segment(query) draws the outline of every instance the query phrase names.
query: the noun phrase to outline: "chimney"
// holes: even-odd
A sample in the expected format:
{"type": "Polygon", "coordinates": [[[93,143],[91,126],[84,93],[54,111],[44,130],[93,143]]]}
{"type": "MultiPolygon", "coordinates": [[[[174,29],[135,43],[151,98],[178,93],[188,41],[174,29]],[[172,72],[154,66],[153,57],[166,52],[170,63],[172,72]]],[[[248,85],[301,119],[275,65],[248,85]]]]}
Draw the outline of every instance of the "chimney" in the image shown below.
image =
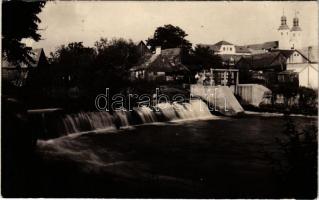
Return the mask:
{"type": "Polygon", "coordinates": [[[311,60],[312,54],[312,46],[309,46],[308,49],[308,54],[307,57],[308,55],[308,60],[311,60]]]}
{"type": "Polygon", "coordinates": [[[155,54],[160,55],[161,53],[161,46],[156,46],[155,54]]]}

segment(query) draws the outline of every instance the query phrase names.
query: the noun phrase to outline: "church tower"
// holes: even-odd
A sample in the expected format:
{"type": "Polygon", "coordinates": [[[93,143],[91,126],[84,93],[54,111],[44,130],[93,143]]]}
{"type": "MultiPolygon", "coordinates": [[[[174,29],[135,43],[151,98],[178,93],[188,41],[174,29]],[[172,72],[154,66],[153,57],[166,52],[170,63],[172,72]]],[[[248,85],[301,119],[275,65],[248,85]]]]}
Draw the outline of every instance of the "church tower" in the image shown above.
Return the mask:
{"type": "Polygon", "coordinates": [[[296,13],[294,18],[293,19],[293,27],[291,29],[291,35],[290,44],[293,49],[301,49],[302,47],[302,41],[301,36],[302,36],[301,32],[302,32],[301,28],[299,26],[299,20],[297,16],[297,13],[296,13]]]}
{"type": "Polygon", "coordinates": [[[278,29],[279,39],[279,49],[291,49],[290,42],[290,30],[287,24],[287,19],[283,12],[283,16],[281,18],[281,24],[278,29]]]}

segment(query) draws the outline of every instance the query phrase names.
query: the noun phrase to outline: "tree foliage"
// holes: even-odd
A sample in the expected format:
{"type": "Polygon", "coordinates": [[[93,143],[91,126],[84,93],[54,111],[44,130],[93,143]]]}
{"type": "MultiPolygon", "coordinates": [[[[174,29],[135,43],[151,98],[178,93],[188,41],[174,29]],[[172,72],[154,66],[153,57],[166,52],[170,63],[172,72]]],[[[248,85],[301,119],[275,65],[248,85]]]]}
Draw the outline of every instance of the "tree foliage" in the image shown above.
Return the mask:
{"type": "Polygon", "coordinates": [[[158,27],[155,31],[153,38],[149,38],[146,42],[147,42],[147,45],[151,46],[151,50],[155,50],[156,46],[161,46],[163,50],[164,49],[171,48],[177,48],[177,47],[181,48],[186,51],[190,51],[192,47],[192,44],[186,39],[185,39],[188,35],[180,27],[171,25],[172,24],[167,24],[169,25],[165,25],[162,27],[158,27]]]}
{"type": "Polygon", "coordinates": [[[11,1],[4,1],[2,4],[2,49],[3,47],[2,56],[10,62],[17,64],[22,63],[28,64],[33,61],[32,56],[32,48],[25,45],[25,44],[20,41],[25,38],[29,38],[38,41],[41,39],[41,35],[37,32],[39,28],[38,29],[38,25],[41,21],[37,16],[38,13],[40,13],[45,4],[45,1],[34,1],[30,2],[24,1],[13,0],[11,1]]]}
{"type": "Polygon", "coordinates": [[[198,45],[197,45],[193,51],[194,60],[194,64],[195,63],[202,65],[204,69],[214,68],[218,68],[222,67],[222,62],[221,58],[217,55],[214,55],[214,53],[209,47],[205,47],[198,45]]]}
{"type": "Polygon", "coordinates": [[[138,62],[139,56],[137,49],[137,46],[130,40],[125,40],[121,38],[119,39],[113,39],[109,41],[105,38],[101,38],[99,41],[95,42],[95,48],[97,53],[96,62],[97,66],[102,66],[114,69],[123,70],[129,69],[131,67],[138,62]]]}
{"type": "Polygon", "coordinates": [[[109,40],[105,38],[102,38],[98,41],[96,41],[94,47],[85,47],[82,42],[74,42],[61,46],[54,52],[49,55],[51,55],[50,62],[52,66],[54,75],[56,80],[60,80],[65,76],[67,80],[63,83],[66,87],[74,85],[80,86],[87,89],[87,91],[94,93],[96,91],[103,91],[107,87],[113,90],[120,89],[127,83],[129,75],[129,68],[135,64],[139,60],[139,56],[136,45],[130,40],[129,41],[122,39],[115,39],[109,40]]]}

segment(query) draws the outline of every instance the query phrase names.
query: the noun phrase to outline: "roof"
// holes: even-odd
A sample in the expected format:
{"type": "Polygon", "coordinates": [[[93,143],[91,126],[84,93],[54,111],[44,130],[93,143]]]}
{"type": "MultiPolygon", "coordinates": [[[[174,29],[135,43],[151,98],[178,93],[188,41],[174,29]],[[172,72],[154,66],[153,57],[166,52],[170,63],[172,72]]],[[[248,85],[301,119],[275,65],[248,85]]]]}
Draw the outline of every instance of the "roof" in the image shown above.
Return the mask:
{"type": "Polygon", "coordinates": [[[245,46],[249,49],[257,50],[270,49],[274,49],[278,48],[278,46],[279,42],[277,41],[268,41],[270,42],[266,42],[258,44],[253,44],[247,45],[245,46]]]}
{"type": "Polygon", "coordinates": [[[287,70],[277,73],[280,75],[284,75],[289,74],[287,75],[294,74],[298,73],[293,70],[287,70]]]}
{"type": "MultiPolygon", "coordinates": [[[[39,63],[41,56],[42,55],[46,56],[45,55],[43,49],[44,48],[40,48],[36,49],[33,49],[32,52],[33,54],[30,56],[34,59],[34,63],[29,63],[29,65],[33,67],[37,67],[39,63]]],[[[13,69],[17,67],[17,66],[14,65],[7,61],[8,60],[3,59],[2,62],[2,68],[11,68],[13,69]]],[[[22,68],[27,68],[29,67],[25,64],[21,63],[20,66],[22,68]]]]}
{"type": "Polygon", "coordinates": [[[209,44],[198,44],[198,46],[205,47],[207,47],[214,52],[218,52],[220,50],[220,46],[213,45],[209,44]]]}
{"type": "Polygon", "coordinates": [[[189,69],[180,62],[176,62],[176,58],[163,55],[159,55],[156,60],[153,63],[152,62],[147,70],[147,71],[152,72],[174,72],[185,71],[189,71],[189,69]]]}
{"type": "Polygon", "coordinates": [[[291,31],[301,31],[301,28],[298,26],[293,26],[291,29],[291,31]]]}
{"type": "MultiPolygon", "coordinates": [[[[205,47],[207,47],[214,52],[218,52],[220,50],[220,46],[222,45],[220,45],[217,43],[213,45],[209,44],[198,44],[198,46],[205,47]]],[[[235,52],[238,53],[251,53],[251,51],[245,46],[235,46],[235,52]]],[[[232,45],[232,44],[225,41],[220,41],[219,43],[225,44],[223,43],[225,42],[229,44],[227,45],[232,45]]]]}
{"type": "Polygon", "coordinates": [[[170,49],[165,49],[161,51],[161,54],[154,54],[148,55],[148,59],[144,60],[141,64],[130,69],[133,71],[145,69],[146,71],[153,72],[170,72],[185,71],[189,71],[188,68],[181,63],[181,49],[179,48],[172,48],[170,49]]]}
{"type": "Polygon", "coordinates": [[[241,60],[238,62],[242,61],[246,61],[246,62],[252,70],[257,70],[274,69],[275,67],[282,66],[283,62],[285,62],[285,60],[280,59],[281,57],[280,58],[281,53],[278,51],[272,51],[274,52],[269,52],[247,56],[243,56],[241,60]]]}
{"type": "Polygon", "coordinates": [[[289,28],[287,24],[283,24],[285,25],[279,25],[281,26],[277,29],[280,30],[287,30],[288,29],[289,31],[289,28]]]}
{"type": "Polygon", "coordinates": [[[279,52],[284,55],[287,59],[295,52],[298,52],[306,61],[311,62],[303,53],[296,49],[288,50],[287,50],[276,49],[271,51],[275,52],[279,52]]]}
{"type": "Polygon", "coordinates": [[[277,50],[273,50],[273,52],[280,52],[287,58],[288,58],[296,51],[294,50],[289,50],[275,49],[277,50]]]}
{"type": "Polygon", "coordinates": [[[223,61],[231,61],[229,60],[233,59],[235,63],[240,60],[243,56],[241,55],[225,54],[220,54],[218,55],[222,60],[223,61]]]}
{"type": "Polygon", "coordinates": [[[169,48],[171,49],[167,49],[161,50],[161,55],[170,56],[180,56],[181,52],[181,48],[169,48]]]}
{"type": "Polygon", "coordinates": [[[228,45],[234,45],[226,41],[222,40],[223,41],[220,41],[213,45],[216,45],[214,46],[228,45]]]}
{"type": "Polygon", "coordinates": [[[235,46],[235,49],[236,53],[251,53],[251,51],[245,46],[235,46]]]}

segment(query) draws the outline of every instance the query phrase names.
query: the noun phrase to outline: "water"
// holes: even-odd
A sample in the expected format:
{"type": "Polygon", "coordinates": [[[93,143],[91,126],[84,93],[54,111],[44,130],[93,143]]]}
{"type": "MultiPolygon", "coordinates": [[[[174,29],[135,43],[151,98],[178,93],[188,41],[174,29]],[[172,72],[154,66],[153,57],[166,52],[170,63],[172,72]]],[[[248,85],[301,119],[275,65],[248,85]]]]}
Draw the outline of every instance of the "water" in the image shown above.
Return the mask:
{"type": "MultiPolygon", "coordinates": [[[[239,197],[262,198],[289,197],[289,193],[284,192],[285,185],[280,183],[267,155],[272,155],[284,161],[283,150],[277,142],[276,138],[284,139],[283,131],[285,122],[283,116],[277,115],[250,113],[241,118],[215,117],[204,120],[194,120],[197,116],[209,116],[205,110],[196,112],[190,108],[198,108],[198,102],[182,105],[159,105],[164,116],[172,120],[158,124],[150,122],[158,121],[156,114],[145,107],[137,111],[145,124],[128,130],[127,129],[97,132],[90,132],[83,134],[71,134],[54,139],[38,141],[38,154],[42,159],[37,172],[39,180],[36,193],[45,196],[49,193],[66,197],[82,197],[161,198],[222,198],[239,197]],[[182,118],[193,120],[177,121],[182,118]]],[[[88,121],[93,120],[97,113],[92,113],[87,116],[82,114],[69,119],[70,123],[69,127],[74,127],[70,132],[85,130],[82,126],[76,127],[81,120],[88,121]]],[[[293,116],[298,131],[317,123],[317,117],[293,116]]],[[[102,128],[114,126],[110,120],[108,122],[90,123],[84,127],[102,128]]],[[[121,123],[130,124],[130,117],[125,118],[126,115],[118,113],[121,123]]],[[[97,117],[97,122],[101,118],[97,117]]]]}
{"type": "MultiPolygon", "coordinates": [[[[118,110],[120,111],[115,111],[112,116],[109,112],[82,112],[74,114],[67,114],[62,120],[62,128],[60,131],[65,135],[78,133],[91,131],[112,130],[116,128],[126,128],[137,124],[136,119],[134,120],[132,116],[132,112],[129,112],[125,110],[118,110]]],[[[191,100],[190,103],[185,103],[181,104],[175,103],[162,103],[158,104],[153,108],[151,108],[144,106],[133,109],[137,114],[141,124],[151,123],[163,121],[186,120],[208,118],[213,117],[209,110],[207,106],[203,101],[199,100],[191,100]]]]}

